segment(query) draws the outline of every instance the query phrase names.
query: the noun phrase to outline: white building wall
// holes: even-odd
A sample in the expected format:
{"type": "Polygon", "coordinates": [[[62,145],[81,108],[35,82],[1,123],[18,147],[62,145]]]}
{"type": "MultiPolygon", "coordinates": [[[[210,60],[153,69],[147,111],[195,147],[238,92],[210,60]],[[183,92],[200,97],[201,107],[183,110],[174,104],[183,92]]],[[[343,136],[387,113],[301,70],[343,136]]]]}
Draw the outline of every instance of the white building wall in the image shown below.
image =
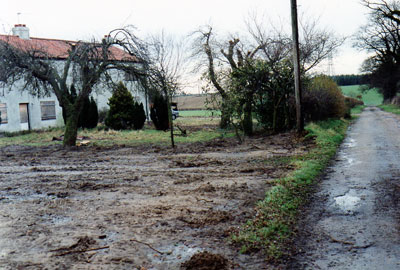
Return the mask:
{"type": "Polygon", "coordinates": [[[28,128],[28,124],[26,125],[21,124],[19,104],[23,103],[28,104],[28,108],[29,126],[32,129],[41,129],[50,127],[61,126],[63,125],[62,112],[56,97],[53,95],[46,97],[39,98],[31,95],[27,91],[22,92],[19,90],[23,87],[23,83],[16,83],[11,92],[9,87],[0,87],[0,103],[5,103],[7,107],[7,123],[0,124],[0,132],[11,132],[20,131],[28,128]],[[40,101],[55,101],[56,119],[54,120],[41,120],[41,110],[40,101]]]}
{"type": "MultiPolygon", "coordinates": [[[[28,91],[21,91],[24,86],[23,82],[18,82],[11,87],[0,87],[0,103],[7,103],[7,113],[8,123],[4,124],[0,124],[0,132],[14,132],[23,130],[28,128],[28,125],[25,126],[20,123],[20,118],[19,103],[28,103],[29,119],[30,129],[42,129],[50,127],[59,127],[64,126],[64,123],[62,115],[62,109],[59,105],[59,103],[55,95],[51,94],[50,96],[38,98],[29,94],[28,91]],[[41,120],[41,110],[40,101],[55,101],[56,116],[56,120],[41,120]]],[[[100,84],[95,87],[92,95],[96,102],[99,110],[100,111],[108,108],[108,100],[112,95],[112,89],[107,88],[105,85],[100,84]]],[[[137,82],[125,82],[124,83],[130,91],[137,102],[142,103],[146,113],[146,100],[143,92],[137,82]]],[[[121,75],[114,74],[113,78],[118,82],[120,78],[123,82],[123,79],[121,75]]]]}

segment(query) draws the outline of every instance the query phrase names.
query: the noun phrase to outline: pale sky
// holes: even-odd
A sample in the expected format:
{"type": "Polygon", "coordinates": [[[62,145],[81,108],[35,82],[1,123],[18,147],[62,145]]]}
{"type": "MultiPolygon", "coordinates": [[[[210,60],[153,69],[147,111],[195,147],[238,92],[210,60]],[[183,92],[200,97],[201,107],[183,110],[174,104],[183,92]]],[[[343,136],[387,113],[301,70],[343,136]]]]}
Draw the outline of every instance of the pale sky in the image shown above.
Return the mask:
{"type": "MultiPolygon", "coordinates": [[[[29,27],[31,36],[36,37],[75,40],[87,40],[93,37],[100,38],[113,29],[127,25],[135,25],[143,36],[163,30],[176,35],[185,35],[205,24],[212,24],[214,28],[221,32],[240,33],[245,31],[244,21],[250,13],[257,13],[274,22],[278,22],[290,26],[290,0],[110,0],[106,1],[92,0],[70,0],[66,1],[50,0],[0,0],[1,5],[0,14],[0,34],[10,34],[12,26],[18,23],[25,24],[29,27]]],[[[362,62],[366,57],[366,53],[357,51],[351,47],[352,42],[351,37],[361,25],[367,21],[367,10],[360,4],[359,0],[298,0],[299,10],[299,16],[319,18],[320,26],[334,31],[339,35],[350,36],[347,42],[334,57],[333,66],[335,74],[344,74],[359,73],[359,69],[362,62]]],[[[322,66],[321,70],[327,69],[322,66]]]]}

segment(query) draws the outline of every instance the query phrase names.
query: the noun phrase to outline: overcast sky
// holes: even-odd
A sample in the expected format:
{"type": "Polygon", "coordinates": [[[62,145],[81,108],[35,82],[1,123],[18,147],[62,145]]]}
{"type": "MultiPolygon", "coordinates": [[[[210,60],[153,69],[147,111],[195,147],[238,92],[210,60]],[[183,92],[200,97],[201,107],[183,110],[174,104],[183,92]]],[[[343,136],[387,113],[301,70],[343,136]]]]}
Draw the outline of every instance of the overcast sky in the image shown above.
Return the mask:
{"type": "MultiPolygon", "coordinates": [[[[70,0],[66,1],[48,0],[1,0],[0,19],[0,34],[9,34],[14,24],[21,23],[28,25],[32,37],[37,37],[76,40],[87,40],[93,37],[100,38],[113,29],[127,25],[135,25],[141,34],[156,33],[163,29],[168,33],[179,35],[184,35],[206,24],[211,24],[221,32],[239,33],[245,31],[244,20],[251,13],[255,12],[274,22],[279,22],[290,26],[290,0],[113,0],[109,1],[89,0],[70,0]]],[[[351,36],[357,31],[358,27],[367,21],[367,10],[356,0],[298,0],[299,10],[299,15],[308,18],[318,18],[321,26],[334,31],[338,34],[350,37],[347,42],[334,58],[334,73],[339,74],[359,73],[359,69],[362,62],[366,57],[366,53],[351,49],[351,36]]]]}

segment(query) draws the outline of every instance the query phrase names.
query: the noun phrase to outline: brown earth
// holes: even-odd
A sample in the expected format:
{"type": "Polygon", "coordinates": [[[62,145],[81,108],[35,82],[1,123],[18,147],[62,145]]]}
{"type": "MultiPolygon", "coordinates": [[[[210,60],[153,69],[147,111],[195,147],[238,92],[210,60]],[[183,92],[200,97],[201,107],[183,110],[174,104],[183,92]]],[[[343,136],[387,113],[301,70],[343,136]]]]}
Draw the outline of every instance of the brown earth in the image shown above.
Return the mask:
{"type": "Polygon", "coordinates": [[[300,141],[291,133],[276,136],[251,138],[239,146],[234,139],[220,139],[209,142],[180,145],[175,151],[165,146],[144,145],[135,147],[119,147],[101,148],[88,145],[69,150],[56,146],[39,147],[9,146],[0,149],[0,269],[186,269],[213,269],[202,267],[199,263],[210,265],[210,259],[228,269],[270,269],[261,253],[243,255],[238,253],[239,248],[229,243],[229,235],[254,214],[255,203],[262,198],[274,179],[286,174],[293,169],[290,165],[281,166],[272,159],[305,153],[310,145],[300,141]],[[194,257],[198,253],[206,256],[194,257]]]}

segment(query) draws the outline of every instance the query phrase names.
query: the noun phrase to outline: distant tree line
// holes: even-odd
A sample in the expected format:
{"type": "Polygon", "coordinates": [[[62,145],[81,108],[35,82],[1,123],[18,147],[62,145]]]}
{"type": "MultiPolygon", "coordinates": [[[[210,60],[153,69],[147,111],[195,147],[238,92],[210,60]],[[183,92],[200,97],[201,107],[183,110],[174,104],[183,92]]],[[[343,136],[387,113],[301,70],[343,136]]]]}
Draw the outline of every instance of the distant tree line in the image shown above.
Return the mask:
{"type": "Polygon", "coordinates": [[[339,75],[331,76],[331,79],[336,82],[339,86],[358,85],[362,85],[370,83],[369,82],[369,76],[366,74],[358,75],[354,74],[351,74],[347,75],[339,75]]]}

